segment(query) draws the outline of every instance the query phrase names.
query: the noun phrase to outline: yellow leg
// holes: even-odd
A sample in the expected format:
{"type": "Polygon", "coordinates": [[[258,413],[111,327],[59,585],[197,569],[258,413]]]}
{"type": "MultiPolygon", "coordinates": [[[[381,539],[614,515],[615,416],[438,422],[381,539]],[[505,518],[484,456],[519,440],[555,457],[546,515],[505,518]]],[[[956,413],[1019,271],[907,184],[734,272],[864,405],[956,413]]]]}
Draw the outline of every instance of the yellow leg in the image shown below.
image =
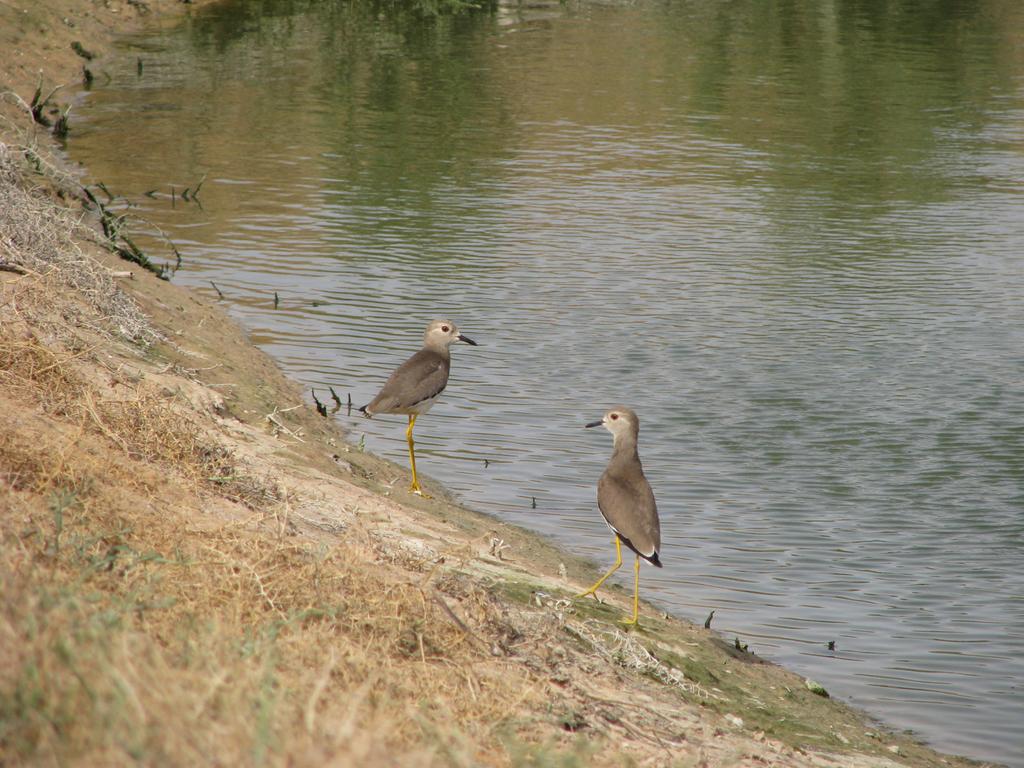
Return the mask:
{"type": "Polygon", "coordinates": [[[634,570],[635,572],[635,582],[633,608],[633,616],[631,620],[623,620],[622,623],[629,625],[638,625],[638,612],[639,590],[640,558],[638,554],[636,558],[634,570]]]}
{"type": "Polygon", "coordinates": [[[616,534],[614,541],[616,548],[616,562],[608,572],[597,581],[594,585],[584,592],[576,597],[584,597],[596,593],[596,591],[606,579],[610,577],[622,564],[621,545],[618,537],[616,534]]]}
{"type": "Polygon", "coordinates": [[[413,493],[429,498],[423,491],[418,482],[416,468],[414,449],[413,431],[417,416],[416,414],[409,414],[409,422],[406,434],[407,438],[412,474],[412,483],[410,489],[413,493]]]}

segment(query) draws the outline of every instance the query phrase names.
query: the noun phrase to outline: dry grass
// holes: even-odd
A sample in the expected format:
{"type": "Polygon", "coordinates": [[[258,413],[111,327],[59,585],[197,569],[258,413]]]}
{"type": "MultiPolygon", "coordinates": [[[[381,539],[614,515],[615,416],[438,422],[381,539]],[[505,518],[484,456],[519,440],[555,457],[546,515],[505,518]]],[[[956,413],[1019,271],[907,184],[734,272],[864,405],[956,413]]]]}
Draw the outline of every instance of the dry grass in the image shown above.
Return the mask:
{"type": "Polygon", "coordinates": [[[124,764],[136,761],[173,765],[204,763],[277,764],[285,757],[306,764],[471,764],[499,746],[504,727],[516,731],[510,714],[536,701],[539,691],[500,671],[509,662],[491,655],[512,633],[489,593],[472,587],[453,597],[368,558],[369,537],[349,543],[319,544],[269,534],[269,527],[205,521],[180,479],[155,471],[139,458],[108,464],[109,437],[48,418],[30,418],[5,407],[0,426],[0,538],[0,761],[4,764],[124,764]]]}
{"type": "Polygon", "coordinates": [[[82,391],[81,381],[69,370],[64,357],[38,341],[27,325],[15,322],[8,316],[6,320],[6,334],[0,341],[0,384],[8,393],[19,392],[24,396],[36,398],[38,402],[51,410],[59,410],[67,408],[70,402],[78,399],[82,391]]]}
{"type": "Polygon", "coordinates": [[[0,263],[22,269],[35,276],[43,276],[51,286],[59,286],[74,290],[77,301],[61,301],[59,292],[51,288],[54,302],[44,302],[40,296],[23,308],[19,303],[17,290],[3,300],[8,307],[22,311],[59,309],[63,320],[71,324],[119,334],[129,339],[144,342],[154,342],[158,337],[135,302],[117,287],[109,270],[81,249],[80,241],[95,241],[95,233],[68,209],[53,204],[48,191],[52,186],[41,184],[36,190],[25,186],[25,148],[14,148],[0,141],[0,263]]]}
{"type": "MultiPolygon", "coordinates": [[[[0,340],[0,383],[9,394],[19,394],[26,403],[76,424],[79,430],[103,434],[125,457],[161,464],[194,481],[216,483],[225,488],[237,486],[239,499],[254,496],[275,501],[277,492],[236,476],[233,458],[188,412],[175,394],[116,376],[101,384],[79,373],[78,368],[101,363],[94,354],[98,345],[85,346],[76,353],[54,344],[45,344],[37,338],[29,325],[19,318],[8,317],[6,324],[10,336],[0,340]]],[[[64,341],[82,342],[79,336],[66,331],[64,341]]]]}
{"type": "Polygon", "coordinates": [[[697,682],[688,679],[683,672],[664,663],[654,656],[648,648],[634,637],[620,629],[603,622],[588,619],[584,621],[568,624],[566,628],[569,633],[586,642],[600,656],[608,662],[640,674],[648,676],[670,686],[677,687],[687,695],[704,700],[711,698],[712,694],[697,682]]]}

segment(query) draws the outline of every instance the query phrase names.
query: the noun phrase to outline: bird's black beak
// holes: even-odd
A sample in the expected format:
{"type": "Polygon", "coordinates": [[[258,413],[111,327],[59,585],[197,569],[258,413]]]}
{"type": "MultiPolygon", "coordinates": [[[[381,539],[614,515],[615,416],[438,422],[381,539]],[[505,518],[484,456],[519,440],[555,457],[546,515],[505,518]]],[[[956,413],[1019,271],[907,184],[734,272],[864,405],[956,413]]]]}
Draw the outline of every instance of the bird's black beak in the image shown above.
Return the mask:
{"type": "Polygon", "coordinates": [[[473,346],[478,346],[478,344],[474,341],[468,337],[462,334],[457,337],[457,340],[473,346]]]}
{"type": "Polygon", "coordinates": [[[602,420],[598,420],[587,424],[584,426],[587,428],[591,428],[595,427],[600,426],[603,424],[603,418],[602,420]]]}

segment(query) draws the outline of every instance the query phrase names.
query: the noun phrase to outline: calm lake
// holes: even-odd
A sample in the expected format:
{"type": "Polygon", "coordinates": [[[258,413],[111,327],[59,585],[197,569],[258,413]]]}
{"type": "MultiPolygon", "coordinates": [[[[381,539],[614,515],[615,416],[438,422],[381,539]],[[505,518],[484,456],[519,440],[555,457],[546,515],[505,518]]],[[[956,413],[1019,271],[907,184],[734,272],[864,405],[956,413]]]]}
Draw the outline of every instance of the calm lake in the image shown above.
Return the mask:
{"type": "MultiPolygon", "coordinates": [[[[417,348],[428,319],[451,316],[481,347],[456,347],[450,389],[417,428],[419,468],[455,491],[468,505],[543,533],[605,565],[615,556],[595,502],[595,484],[611,450],[609,434],[582,428],[619,401],[640,412],[642,457],[662,512],[664,570],[644,569],[643,593],[671,612],[701,623],[712,608],[715,628],[941,749],[1024,766],[1024,5],[1014,0],[778,0],[532,4],[439,21],[390,15],[336,0],[249,0],[198,12],[185,27],[131,41],[73,112],[68,153],[177,244],[184,261],[173,279],[215,297],[212,280],[257,342],[325,401],[329,385],[359,406],[369,401],[392,368],[417,348]],[[179,196],[205,176],[198,205],[179,196]]],[[[349,418],[337,416],[368,448],[405,464],[404,417],[349,418]]],[[[162,260],[174,261],[158,238],[138,239],[162,260]]]]}

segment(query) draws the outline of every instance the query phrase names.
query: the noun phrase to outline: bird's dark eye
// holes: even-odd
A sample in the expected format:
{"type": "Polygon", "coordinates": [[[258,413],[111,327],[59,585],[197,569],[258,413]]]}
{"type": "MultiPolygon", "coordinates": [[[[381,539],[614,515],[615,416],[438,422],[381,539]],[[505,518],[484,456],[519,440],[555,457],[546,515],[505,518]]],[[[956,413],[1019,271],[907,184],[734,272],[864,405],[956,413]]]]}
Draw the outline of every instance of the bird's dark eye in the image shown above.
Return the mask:
{"type": "Polygon", "coordinates": [[[613,420],[617,420],[619,417],[620,416],[616,413],[614,413],[610,415],[610,418],[613,420]]]}
{"type": "Polygon", "coordinates": [[[446,333],[450,331],[450,330],[449,326],[445,325],[443,325],[441,330],[446,333]]]}

